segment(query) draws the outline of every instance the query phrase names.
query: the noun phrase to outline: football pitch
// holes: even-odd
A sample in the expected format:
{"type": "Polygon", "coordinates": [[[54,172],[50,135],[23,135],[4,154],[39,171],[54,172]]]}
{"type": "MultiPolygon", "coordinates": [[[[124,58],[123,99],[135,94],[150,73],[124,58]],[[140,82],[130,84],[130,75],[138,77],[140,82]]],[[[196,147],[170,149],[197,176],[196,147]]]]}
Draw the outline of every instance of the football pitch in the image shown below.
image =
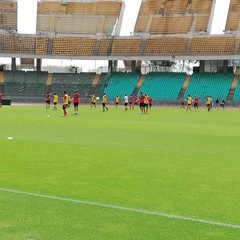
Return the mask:
{"type": "Polygon", "coordinates": [[[88,106],[79,106],[79,115],[73,115],[73,106],[68,111],[69,115],[64,118],[61,107],[56,111],[40,106],[3,106],[0,111],[0,240],[57,240],[61,239],[72,240],[76,239],[91,240],[138,240],[142,239],[147,240],[157,239],[170,240],[240,240],[240,109],[214,110],[208,113],[204,107],[197,112],[188,113],[179,108],[155,107],[145,115],[138,114],[139,110],[125,111],[123,107],[110,106],[108,112],[101,112],[100,106],[95,110],[90,110],[88,106]]]}

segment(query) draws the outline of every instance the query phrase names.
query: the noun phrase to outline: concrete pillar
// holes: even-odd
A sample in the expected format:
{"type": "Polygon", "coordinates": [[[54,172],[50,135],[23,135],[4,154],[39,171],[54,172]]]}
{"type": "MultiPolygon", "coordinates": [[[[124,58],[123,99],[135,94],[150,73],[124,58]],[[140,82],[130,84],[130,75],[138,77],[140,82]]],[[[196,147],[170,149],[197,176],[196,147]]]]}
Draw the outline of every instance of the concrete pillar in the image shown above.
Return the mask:
{"type": "Polygon", "coordinates": [[[131,64],[131,69],[134,74],[136,71],[136,61],[132,61],[131,64]]]}
{"type": "Polygon", "coordinates": [[[14,71],[16,71],[16,58],[12,58],[11,66],[11,70],[14,71]]]}
{"type": "Polygon", "coordinates": [[[199,72],[202,73],[205,71],[205,60],[200,60],[200,63],[199,72]]]}
{"type": "Polygon", "coordinates": [[[37,72],[41,72],[42,60],[43,59],[37,59],[37,63],[36,70],[37,72]]]}
{"type": "Polygon", "coordinates": [[[108,63],[108,67],[112,73],[112,68],[113,70],[112,66],[113,64],[112,60],[109,60],[108,63]]]}
{"type": "Polygon", "coordinates": [[[228,71],[228,60],[223,60],[223,73],[227,73],[228,71]]]}

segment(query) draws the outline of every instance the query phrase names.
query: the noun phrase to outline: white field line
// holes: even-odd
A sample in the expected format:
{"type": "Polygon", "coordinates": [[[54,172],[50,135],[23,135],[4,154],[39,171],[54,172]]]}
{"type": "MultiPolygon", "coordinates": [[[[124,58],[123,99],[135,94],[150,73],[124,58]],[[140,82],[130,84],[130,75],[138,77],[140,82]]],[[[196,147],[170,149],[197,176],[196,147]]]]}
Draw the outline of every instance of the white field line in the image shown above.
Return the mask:
{"type": "Polygon", "coordinates": [[[147,210],[131,208],[113,205],[94,202],[91,202],[82,200],[78,200],[66,198],[59,197],[46,195],[34,193],[15,190],[8,189],[4,188],[0,188],[0,191],[4,192],[8,192],[16,194],[26,195],[30,196],[56,200],[61,201],[78,203],[86,205],[90,205],[107,208],[111,209],[115,209],[124,211],[135,212],[150,215],[160,216],[163,217],[188,221],[202,223],[210,225],[214,225],[224,227],[232,228],[236,229],[240,229],[240,225],[231,224],[220,222],[211,221],[197,218],[193,218],[182,216],[177,215],[158,212],[151,211],[147,210]]]}

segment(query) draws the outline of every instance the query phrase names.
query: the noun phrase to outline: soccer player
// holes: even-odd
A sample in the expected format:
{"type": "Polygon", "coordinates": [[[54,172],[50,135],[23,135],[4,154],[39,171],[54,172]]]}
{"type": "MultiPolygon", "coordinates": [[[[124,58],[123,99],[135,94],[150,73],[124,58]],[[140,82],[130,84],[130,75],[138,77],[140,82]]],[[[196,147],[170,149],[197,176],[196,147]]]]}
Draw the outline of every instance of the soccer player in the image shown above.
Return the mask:
{"type": "Polygon", "coordinates": [[[211,98],[208,96],[207,95],[206,102],[207,110],[210,111],[211,105],[211,98]]]}
{"type": "Polygon", "coordinates": [[[56,92],[55,91],[53,98],[53,103],[54,105],[53,110],[57,110],[58,96],[56,92]]]}
{"type": "Polygon", "coordinates": [[[48,91],[46,94],[45,101],[46,99],[46,109],[49,109],[50,107],[51,95],[48,91]]]}
{"type": "Polygon", "coordinates": [[[144,111],[144,95],[141,91],[140,93],[139,100],[139,104],[141,112],[141,115],[144,111]]]}
{"type": "Polygon", "coordinates": [[[105,108],[108,112],[108,108],[106,106],[107,101],[107,97],[105,93],[103,93],[102,103],[103,113],[105,110],[105,108]]]}
{"type": "Polygon", "coordinates": [[[181,98],[181,108],[185,108],[184,103],[184,98],[181,98]]]}
{"type": "Polygon", "coordinates": [[[189,110],[191,112],[192,99],[190,95],[191,94],[189,94],[186,100],[187,104],[186,112],[187,111],[189,110]]]}
{"type": "Polygon", "coordinates": [[[120,101],[120,97],[118,96],[115,97],[115,103],[117,109],[118,107],[118,105],[120,101]]]}
{"type": "Polygon", "coordinates": [[[124,96],[124,101],[125,111],[129,110],[128,109],[128,97],[126,93],[124,96]]]}
{"type": "Polygon", "coordinates": [[[78,108],[79,102],[80,94],[76,92],[78,91],[74,90],[73,98],[74,108],[74,114],[77,115],[78,113],[78,108]]]}
{"type": "Polygon", "coordinates": [[[138,104],[139,98],[137,96],[134,100],[134,106],[138,106],[138,104]]]}
{"type": "Polygon", "coordinates": [[[91,110],[92,108],[93,106],[95,110],[96,108],[96,96],[93,94],[91,97],[91,110]]]}
{"type": "Polygon", "coordinates": [[[149,103],[148,96],[146,93],[144,96],[144,102],[143,113],[147,114],[148,112],[148,105],[149,103]]]}
{"type": "Polygon", "coordinates": [[[153,101],[151,97],[148,97],[148,101],[149,109],[153,108],[152,107],[152,103],[153,101]]]}
{"type": "Polygon", "coordinates": [[[64,90],[63,105],[62,107],[64,112],[64,117],[68,116],[67,115],[66,107],[67,108],[69,104],[69,97],[66,91],[67,90],[64,90]]]}
{"type": "Polygon", "coordinates": [[[194,100],[193,104],[194,102],[194,108],[196,112],[198,110],[198,106],[199,100],[197,96],[195,95],[194,100]]]}
{"type": "Polygon", "coordinates": [[[2,106],[2,94],[0,92],[0,109],[2,106]]]}
{"type": "Polygon", "coordinates": [[[215,109],[218,108],[219,110],[219,107],[220,101],[218,97],[217,97],[215,101],[215,109]]]}
{"type": "Polygon", "coordinates": [[[133,102],[133,94],[131,94],[129,100],[129,107],[130,111],[132,109],[134,109],[133,104],[132,106],[133,102]]]}
{"type": "Polygon", "coordinates": [[[225,103],[226,103],[225,99],[222,99],[220,106],[222,109],[222,111],[225,107],[225,103]]]}

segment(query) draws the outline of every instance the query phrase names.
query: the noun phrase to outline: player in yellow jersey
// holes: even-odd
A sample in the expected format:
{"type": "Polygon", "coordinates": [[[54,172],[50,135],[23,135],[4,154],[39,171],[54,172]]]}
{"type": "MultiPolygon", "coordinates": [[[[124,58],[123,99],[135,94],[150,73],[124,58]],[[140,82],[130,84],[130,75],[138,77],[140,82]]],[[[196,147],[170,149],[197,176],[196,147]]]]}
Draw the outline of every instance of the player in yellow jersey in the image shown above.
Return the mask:
{"type": "Polygon", "coordinates": [[[91,110],[94,106],[94,109],[96,109],[96,96],[93,94],[91,97],[91,110]]]}
{"type": "Polygon", "coordinates": [[[148,105],[149,103],[148,96],[146,93],[144,96],[144,102],[143,113],[146,114],[148,113],[148,105]]]}
{"type": "Polygon", "coordinates": [[[206,99],[206,104],[208,111],[210,111],[211,105],[211,99],[208,95],[206,99]]]}
{"type": "Polygon", "coordinates": [[[69,98],[69,97],[65,89],[64,91],[63,104],[63,108],[62,106],[64,113],[64,117],[68,115],[67,114],[66,107],[67,109],[69,102],[68,104],[69,98]]]}
{"type": "Polygon", "coordinates": [[[108,111],[108,108],[106,107],[107,99],[107,98],[105,93],[103,93],[102,103],[103,111],[104,113],[105,109],[108,111]]]}
{"type": "Polygon", "coordinates": [[[118,105],[120,101],[120,97],[118,96],[116,96],[115,99],[116,108],[118,108],[118,105]]]}
{"type": "Polygon", "coordinates": [[[190,95],[191,94],[189,94],[186,100],[187,104],[186,112],[187,111],[189,110],[191,112],[192,99],[190,95]]]}
{"type": "Polygon", "coordinates": [[[58,96],[56,92],[55,91],[53,98],[53,103],[54,105],[53,110],[57,110],[58,96]]]}

